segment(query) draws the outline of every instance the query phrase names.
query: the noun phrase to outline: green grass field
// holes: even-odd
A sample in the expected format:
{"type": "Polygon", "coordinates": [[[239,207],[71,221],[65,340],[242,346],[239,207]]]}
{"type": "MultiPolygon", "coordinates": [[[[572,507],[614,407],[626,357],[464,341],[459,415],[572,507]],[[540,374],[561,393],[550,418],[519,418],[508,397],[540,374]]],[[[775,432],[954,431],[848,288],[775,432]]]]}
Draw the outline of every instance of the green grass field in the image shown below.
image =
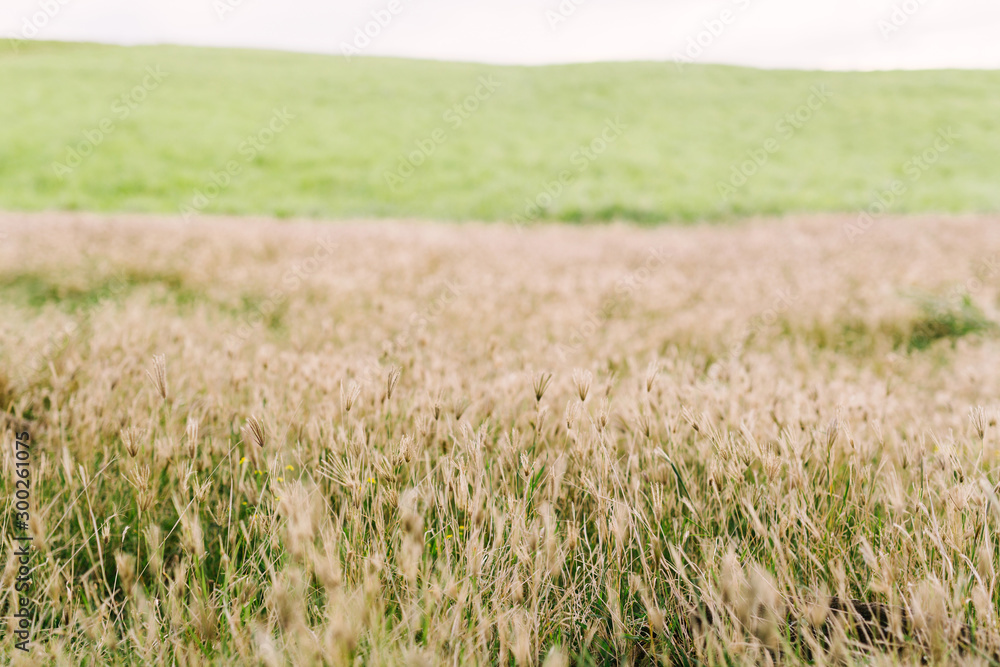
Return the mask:
{"type": "Polygon", "coordinates": [[[0,42],[0,209],[123,211],[170,213],[193,209],[207,213],[321,217],[394,216],[445,220],[538,218],[574,221],[629,220],[648,222],[723,219],[750,214],[858,210],[868,207],[897,180],[892,212],[1000,211],[1000,192],[991,180],[1000,168],[1000,72],[830,73],[750,70],[732,67],[636,63],[527,68],[413,61],[171,47],[126,48],[81,44],[0,42]],[[723,199],[719,187],[754,152],[767,160],[723,199]],[[806,122],[784,120],[808,100],[817,85],[831,94],[825,103],[817,98],[806,122]],[[605,150],[580,151],[602,135],[608,121],[618,119],[623,129],[608,132],[605,150]],[[481,99],[470,114],[453,110],[478,89],[481,99]],[[948,128],[958,136],[934,149],[937,133],[948,128]],[[934,165],[908,162],[928,150],[934,165]],[[274,120],[274,109],[286,109],[291,118],[274,120]],[[146,70],[163,71],[158,83],[146,70]],[[530,200],[541,205],[525,212],[530,200]]]}

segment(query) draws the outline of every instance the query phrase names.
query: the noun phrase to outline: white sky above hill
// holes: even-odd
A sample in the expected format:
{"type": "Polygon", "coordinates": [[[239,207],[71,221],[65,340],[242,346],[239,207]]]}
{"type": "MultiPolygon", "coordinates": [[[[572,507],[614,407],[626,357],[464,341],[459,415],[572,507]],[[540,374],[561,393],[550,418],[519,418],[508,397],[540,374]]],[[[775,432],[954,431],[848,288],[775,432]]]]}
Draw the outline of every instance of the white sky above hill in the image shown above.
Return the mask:
{"type": "Polygon", "coordinates": [[[773,68],[846,69],[1000,68],[1000,0],[331,0],[1,0],[0,5],[0,36],[135,44],[168,43],[225,47],[232,46],[341,54],[345,45],[354,45],[361,54],[518,64],[535,64],[616,60],[673,60],[699,38],[702,46],[691,48],[692,60],[773,68]],[[354,41],[367,24],[370,42],[354,41]],[[384,26],[371,22],[380,15],[384,26]]]}

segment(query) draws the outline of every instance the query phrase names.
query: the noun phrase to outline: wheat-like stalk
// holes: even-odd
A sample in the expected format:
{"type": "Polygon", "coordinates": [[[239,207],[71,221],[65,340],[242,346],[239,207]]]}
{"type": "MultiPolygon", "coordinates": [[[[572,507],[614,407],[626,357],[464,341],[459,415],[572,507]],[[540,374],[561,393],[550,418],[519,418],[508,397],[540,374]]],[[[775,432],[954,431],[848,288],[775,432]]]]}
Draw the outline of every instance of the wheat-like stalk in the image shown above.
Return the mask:
{"type": "Polygon", "coordinates": [[[259,449],[263,449],[266,445],[267,439],[265,427],[262,421],[255,416],[251,415],[247,420],[243,428],[244,438],[259,449]]]}
{"type": "Polygon", "coordinates": [[[161,399],[167,401],[168,392],[165,355],[154,355],[152,359],[152,370],[146,373],[161,399]]]}

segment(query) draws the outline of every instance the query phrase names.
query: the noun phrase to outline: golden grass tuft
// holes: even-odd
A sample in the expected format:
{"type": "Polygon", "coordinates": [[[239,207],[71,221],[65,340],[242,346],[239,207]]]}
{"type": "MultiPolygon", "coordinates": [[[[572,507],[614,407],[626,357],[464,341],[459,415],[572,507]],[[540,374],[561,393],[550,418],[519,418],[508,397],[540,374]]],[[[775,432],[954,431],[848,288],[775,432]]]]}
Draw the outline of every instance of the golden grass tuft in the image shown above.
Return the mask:
{"type": "MultiPolygon", "coordinates": [[[[15,432],[31,431],[34,653],[19,664],[197,665],[596,664],[990,664],[1000,646],[998,572],[1000,346],[991,323],[998,320],[1000,229],[992,219],[884,219],[851,244],[838,217],[753,221],[724,228],[601,228],[282,223],[240,220],[181,227],[171,220],[9,215],[0,217],[0,304],[5,488],[11,488],[15,432]],[[139,276],[90,305],[31,304],[15,292],[26,274],[97,295],[113,276],[139,276]],[[318,252],[324,234],[338,239],[331,257],[318,252]]],[[[0,609],[14,613],[16,563],[4,557],[0,609]]]]}

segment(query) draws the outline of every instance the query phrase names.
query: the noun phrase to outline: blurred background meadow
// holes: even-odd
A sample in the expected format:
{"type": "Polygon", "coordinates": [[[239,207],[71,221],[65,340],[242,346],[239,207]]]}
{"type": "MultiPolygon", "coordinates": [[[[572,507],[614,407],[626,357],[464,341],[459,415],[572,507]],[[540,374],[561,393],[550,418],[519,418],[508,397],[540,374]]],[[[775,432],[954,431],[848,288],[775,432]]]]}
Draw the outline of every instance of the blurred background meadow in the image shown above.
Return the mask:
{"type": "Polygon", "coordinates": [[[502,220],[683,222],[802,212],[850,212],[866,208],[897,180],[907,183],[907,192],[891,201],[891,212],[988,212],[1000,208],[1000,196],[992,181],[1000,154],[1000,82],[996,71],[801,72],[668,62],[609,63],[527,67],[166,46],[130,48],[88,44],[20,43],[0,53],[0,86],[11,92],[0,111],[0,207],[10,210],[72,210],[243,215],[326,218],[385,217],[452,220],[502,220]],[[952,133],[947,153],[933,150],[941,132],[952,133]],[[621,129],[609,142],[602,135],[609,120],[621,129]],[[287,114],[276,133],[269,127],[276,112],[287,114]]]}

